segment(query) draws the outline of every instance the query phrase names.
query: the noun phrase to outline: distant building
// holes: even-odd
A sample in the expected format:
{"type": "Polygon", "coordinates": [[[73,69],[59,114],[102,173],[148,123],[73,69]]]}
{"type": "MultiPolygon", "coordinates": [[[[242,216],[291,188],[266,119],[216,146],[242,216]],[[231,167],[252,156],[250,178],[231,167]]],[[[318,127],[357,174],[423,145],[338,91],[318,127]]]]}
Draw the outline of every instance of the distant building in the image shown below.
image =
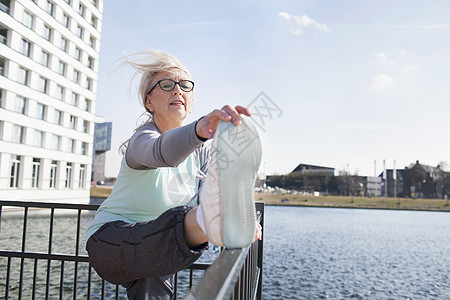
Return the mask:
{"type": "Polygon", "coordinates": [[[335,170],[334,168],[319,166],[304,164],[299,164],[291,173],[300,172],[303,174],[318,174],[325,175],[334,176],[335,170]]]}
{"type": "Polygon", "coordinates": [[[59,1],[37,0],[1,0],[0,5],[0,199],[34,201],[83,203],[89,202],[90,178],[92,161],[96,95],[102,20],[103,0],[70,0],[59,1]]]}
{"type": "Polygon", "coordinates": [[[105,167],[106,151],[109,151],[111,148],[112,122],[107,122],[103,123],[95,123],[94,148],[93,160],[92,177],[92,181],[96,183],[99,182],[105,182],[105,167]]]}
{"type": "Polygon", "coordinates": [[[440,166],[434,167],[421,164],[417,160],[415,164],[411,164],[406,170],[406,174],[404,178],[403,193],[404,191],[405,196],[413,198],[438,198],[443,199],[445,196],[450,194],[450,172],[446,172],[441,169],[440,166]]]}
{"type": "Polygon", "coordinates": [[[408,170],[406,169],[396,169],[396,176],[394,176],[394,169],[386,169],[386,176],[382,172],[378,177],[381,182],[381,196],[390,197],[405,197],[404,186],[404,180],[408,170]]]}
{"type": "Polygon", "coordinates": [[[366,191],[366,195],[370,197],[378,197],[382,195],[382,178],[380,177],[367,177],[367,184],[366,191]]]}

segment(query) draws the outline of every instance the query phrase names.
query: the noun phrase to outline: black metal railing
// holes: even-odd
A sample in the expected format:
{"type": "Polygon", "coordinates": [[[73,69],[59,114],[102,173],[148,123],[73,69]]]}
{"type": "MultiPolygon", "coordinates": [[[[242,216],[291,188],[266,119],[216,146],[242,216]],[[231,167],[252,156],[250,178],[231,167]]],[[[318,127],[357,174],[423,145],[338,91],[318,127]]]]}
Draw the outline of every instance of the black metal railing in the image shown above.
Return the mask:
{"type": "MultiPolygon", "coordinates": [[[[206,270],[205,274],[185,298],[190,300],[195,299],[203,300],[218,299],[262,299],[262,282],[263,260],[263,239],[243,249],[225,249],[209,268],[206,270]]],[[[257,217],[259,222],[264,230],[264,203],[256,203],[257,217]]]]}
{"type": "MultiPolygon", "coordinates": [[[[99,277],[89,264],[87,253],[84,249],[84,238],[86,230],[99,205],[89,205],[12,201],[0,201],[0,298],[3,294],[5,299],[66,299],[71,294],[73,299],[117,299],[126,298],[126,292],[123,287],[111,284],[99,277]]],[[[262,251],[263,241],[261,240],[244,249],[223,250],[213,264],[195,263],[189,269],[178,272],[175,278],[175,298],[180,294],[186,294],[192,290],[186,297],[190,299],[262,299],[262,251]]],[[[263,225],[264,204],[257,203],[259,221],[263,225]]]]}

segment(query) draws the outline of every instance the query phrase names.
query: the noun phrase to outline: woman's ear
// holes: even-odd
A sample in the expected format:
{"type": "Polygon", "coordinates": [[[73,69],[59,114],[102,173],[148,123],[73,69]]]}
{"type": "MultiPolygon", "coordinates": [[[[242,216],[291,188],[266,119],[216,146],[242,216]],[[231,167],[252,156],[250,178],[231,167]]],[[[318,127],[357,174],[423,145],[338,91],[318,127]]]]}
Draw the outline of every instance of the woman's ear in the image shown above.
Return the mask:
{"type": "Polygon", "coordinates": [[[153,113],[154,112],[153,107],[150,100],[150,96],[148,94],[146,97],[145,106],[146,110],[151,113],[153,113]]]}

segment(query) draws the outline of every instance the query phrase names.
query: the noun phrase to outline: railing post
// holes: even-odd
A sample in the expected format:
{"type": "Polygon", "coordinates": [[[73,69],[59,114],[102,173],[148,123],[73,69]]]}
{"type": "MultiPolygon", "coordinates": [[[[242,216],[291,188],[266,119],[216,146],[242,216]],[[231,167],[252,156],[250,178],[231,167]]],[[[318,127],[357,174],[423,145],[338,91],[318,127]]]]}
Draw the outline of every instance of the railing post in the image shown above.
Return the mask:
{"type": "Polygon", "coordinates": [[[258,288],[257,287],[256,298],[258,300],[262,300],[263,277],[263,252],[264,230],[264,203],[260,202],[256,202],[256,207],[257,211],[261,213],[260,222],[262,229],[262,239],[258,241],[258,250],[257,265],[259,269],[258,288]]]}

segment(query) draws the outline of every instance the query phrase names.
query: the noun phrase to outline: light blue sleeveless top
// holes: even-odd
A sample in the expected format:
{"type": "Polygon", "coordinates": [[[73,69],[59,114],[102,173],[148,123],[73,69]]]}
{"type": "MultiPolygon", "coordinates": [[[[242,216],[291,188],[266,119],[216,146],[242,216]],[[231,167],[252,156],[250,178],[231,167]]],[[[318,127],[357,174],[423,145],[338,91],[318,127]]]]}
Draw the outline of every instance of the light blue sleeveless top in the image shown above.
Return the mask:
{"type": "Polygon", "coordinates": [[[191,201],[197,192],[198,182],[197,173],[200,168],[200,162],[194,151],[186,159],[176,167],[163,167],[147,170],[136,170],[129,167],[126,162],[125,155],[122,159],[120,170],[117,179],[110,196],[103,202],[98,211],[87,232],[86,240],[102,226],[106,223],[119,220],[129,223],[133,223],[153,220],[169,209],[177,206],[188,205],[196,205],[196,201],[191,201]]]}

